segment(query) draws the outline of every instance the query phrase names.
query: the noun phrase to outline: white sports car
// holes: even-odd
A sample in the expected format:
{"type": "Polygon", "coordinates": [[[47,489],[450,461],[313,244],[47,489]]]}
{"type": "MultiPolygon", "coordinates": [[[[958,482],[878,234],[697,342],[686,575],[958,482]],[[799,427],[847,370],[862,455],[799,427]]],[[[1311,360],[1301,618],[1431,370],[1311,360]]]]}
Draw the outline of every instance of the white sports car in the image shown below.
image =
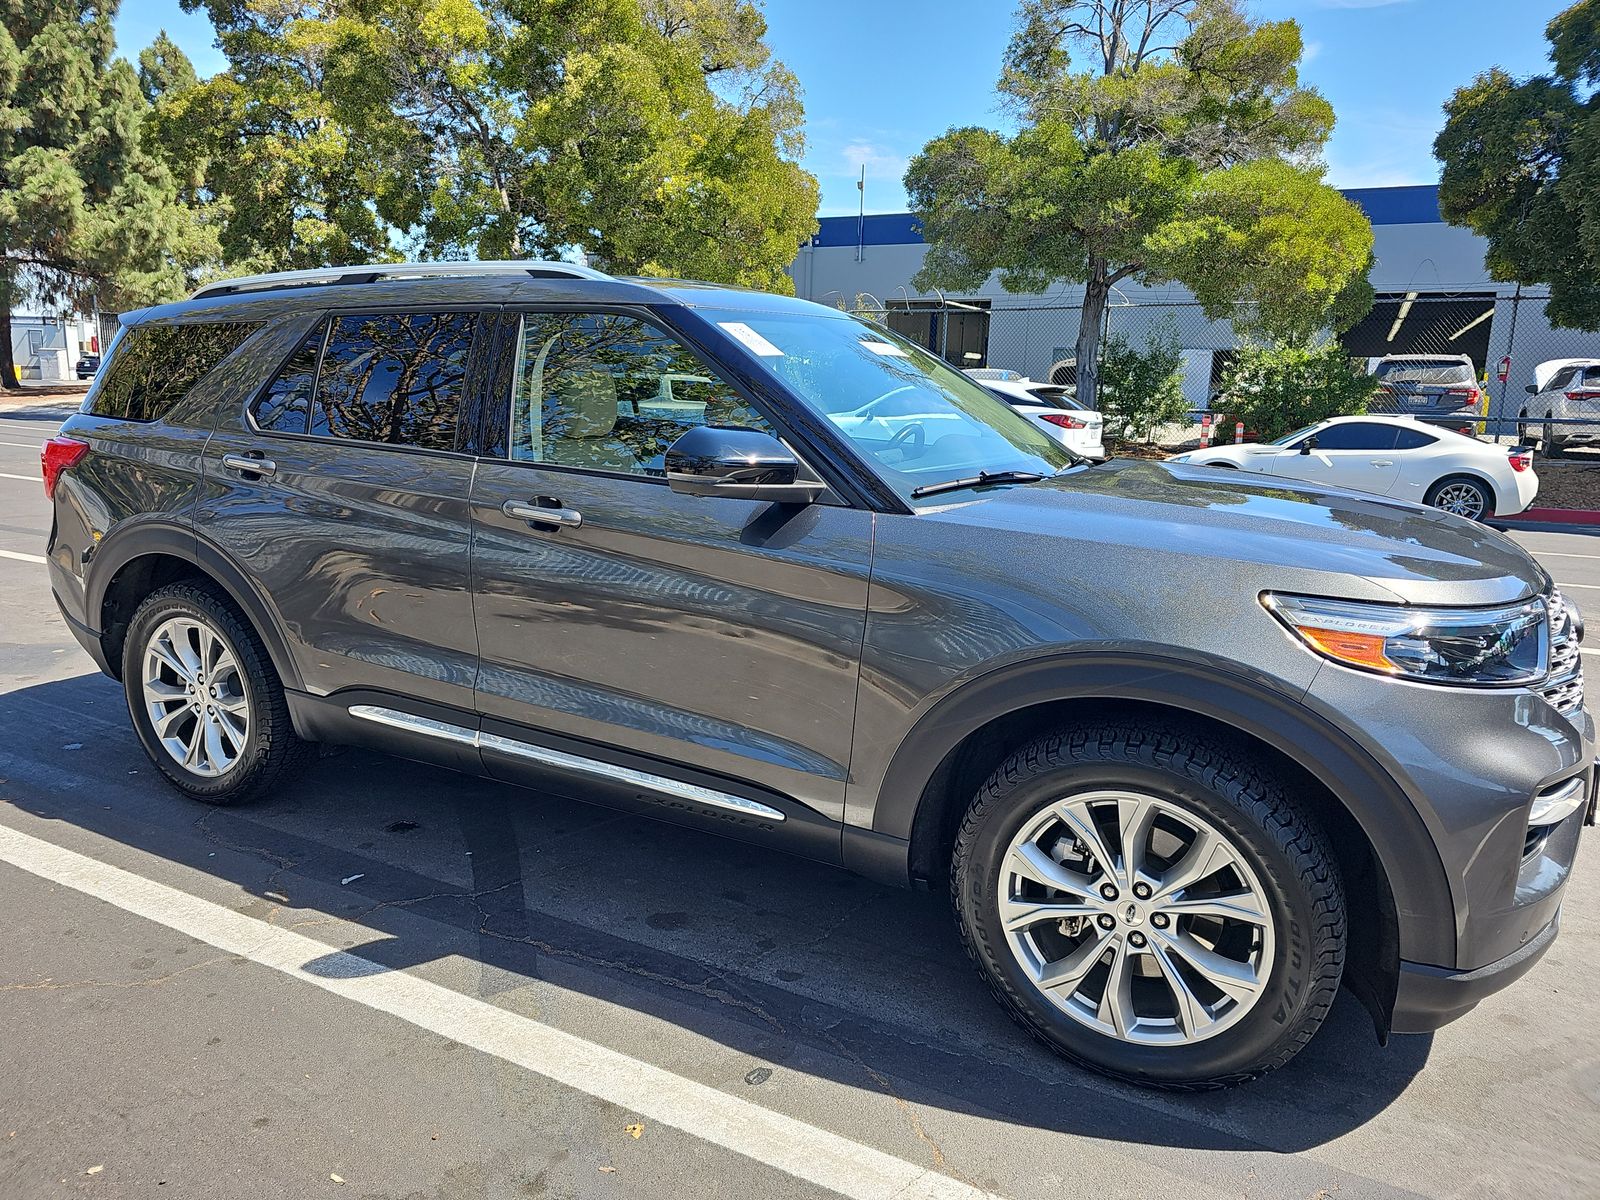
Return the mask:
{"type": "Polygon", "coordinates": [[[1268,443],[1219,446],[1177,454],[1171,460],[1198,465],[1238,469],[1338,486],[1422,503],[1473,519],[1517,514],[1530,506],[1539,488],[1530,448],[1497,446],[1405,416],[1364,415],[1329,419],[1268,443]]]}

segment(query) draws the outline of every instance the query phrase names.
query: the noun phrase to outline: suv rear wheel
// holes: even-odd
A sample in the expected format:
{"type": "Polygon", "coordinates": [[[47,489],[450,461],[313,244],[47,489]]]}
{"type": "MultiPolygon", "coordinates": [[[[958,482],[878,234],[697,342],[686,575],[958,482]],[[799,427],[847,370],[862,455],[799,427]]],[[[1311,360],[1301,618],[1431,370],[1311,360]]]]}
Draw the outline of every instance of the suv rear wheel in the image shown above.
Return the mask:
{"type": "Polygon", "coordinates": [[[149,756],[170,782],[192,797],[216,805],[238,804],[254,799],[313,759],[316,748],[295,736],[279,680],[260,641],[229,599],[205,584],[184,582],[164,586],[145,599],[134,614],[123,649],[122,677],[133,724],[149,756]]]}
{"type": "Polygon", "coordinates": [[[1321,1025],[1340,983],[1345,949],[1345,908],[1336,864],[1324,838],[1273,772],[1240,748],[1170,723],[1132,720],[1071,730],[1038,740],[1013,754],[980,789],[957,836],[951,883],[963,941],[1000,1000],[1028,1030],[1062,1055],[1102,1073],[1161,1088],[1196,1089],[1234,1084],[1270,1071],[1295,1055],[1321,1025]]]}

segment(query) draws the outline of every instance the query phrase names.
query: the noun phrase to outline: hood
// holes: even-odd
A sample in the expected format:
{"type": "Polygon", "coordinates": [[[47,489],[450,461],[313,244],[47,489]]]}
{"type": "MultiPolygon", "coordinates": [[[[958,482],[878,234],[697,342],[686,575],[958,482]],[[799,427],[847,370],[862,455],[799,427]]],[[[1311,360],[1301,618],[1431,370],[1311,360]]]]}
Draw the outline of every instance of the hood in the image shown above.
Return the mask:
{"type": "Polygon", "coordinates": [[[1118,460],[1077,469],[1038,483],[978,493],[980,500],[952,503],[942,518],[1045,536],[1067,537],[1082,544],[1073,554],[1090,554],[1095,543],[1157,554],[1286,567],[1283,587],[1308,586],[1306,575],[1317,573],[1367,585],[1356,588],[1328,578],[1329,594],[1423,604],[1486,604],[1507,602],[1540,593],[1550,586],[1548,576],[1521,546],[1484,525],[1411,503],[1260,475],[1156,461],[1118,460]]]}

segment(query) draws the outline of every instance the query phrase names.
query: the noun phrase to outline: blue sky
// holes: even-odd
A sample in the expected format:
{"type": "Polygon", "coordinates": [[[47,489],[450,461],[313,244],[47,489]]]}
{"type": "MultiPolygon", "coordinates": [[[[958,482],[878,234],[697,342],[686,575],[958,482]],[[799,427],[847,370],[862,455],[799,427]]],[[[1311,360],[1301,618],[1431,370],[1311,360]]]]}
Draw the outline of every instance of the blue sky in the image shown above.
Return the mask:
{"type": "MultiPolygon", "coordinates": [[[[901,211],[906,205],[900,181],[907,158],[952,125],[1000,123],[994,84],[1012,23],[1013,4],[997,0],[766,0],[770,46],[796,73],[805,89],[808,135],[806,165],[822,182],[822,214],[855,213],[857,172],[867,166],[867,211],[901,211]]],[[[1430,145],[1442,122],[1441,105],[1455,88],[1494,64],[1521,76],[1546,68],[1544,25],[1571,0],[1253,0],[1252,9],[1260,18],[1298,18],[1307,47],[1301,77],[1331,100],[1339,122],[1326,151],[1329,182],[1346,187],[1434,182],[1439,172],[1430,145]]],[[[184,14],[176,0],[124,0],[117,28],[121,50],[132,58],[164,26],[206,75],[223,67],[205,14],[184,14]]]]}

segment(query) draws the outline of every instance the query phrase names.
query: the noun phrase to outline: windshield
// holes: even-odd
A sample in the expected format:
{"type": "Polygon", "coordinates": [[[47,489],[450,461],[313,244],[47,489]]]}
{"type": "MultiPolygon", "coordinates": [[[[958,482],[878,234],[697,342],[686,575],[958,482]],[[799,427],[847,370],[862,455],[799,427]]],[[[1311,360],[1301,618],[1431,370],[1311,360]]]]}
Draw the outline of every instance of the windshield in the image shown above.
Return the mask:
{"type": "Polygon", "coordinates": [[[751,351],[753,360],[799,395],[814,410],[830,421],[904,498],[911,500],[915,489],[986,473],[1021,472],[1046,476],[1082,460],[1060,446],[976,382],[901,336],[843,314],[701,310],[701,314],[751,351]]]}
{"type": "Polygon", "coordinates": [[[1274,440],[1267,444],[1279,446],[1287,445],[1307,434],[1321,427],[1322,421],[1314,424],[1303,427],[1274,440]]]}

